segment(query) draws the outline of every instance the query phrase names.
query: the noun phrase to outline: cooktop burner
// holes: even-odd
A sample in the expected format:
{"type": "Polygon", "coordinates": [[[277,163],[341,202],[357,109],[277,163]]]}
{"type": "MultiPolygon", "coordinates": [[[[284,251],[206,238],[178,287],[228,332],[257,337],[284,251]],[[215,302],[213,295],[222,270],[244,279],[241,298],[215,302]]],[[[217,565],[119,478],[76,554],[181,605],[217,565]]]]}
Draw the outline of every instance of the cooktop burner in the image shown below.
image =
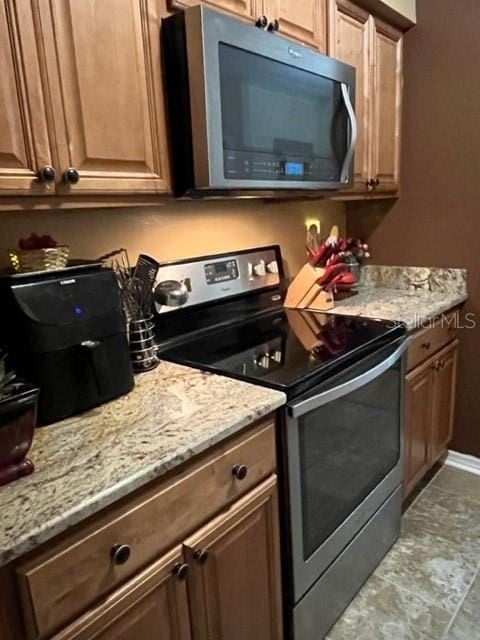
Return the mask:
{"type": "Polygon", "coordinates": [[[345,368],[367,354],[393,341],[396,337],[404,334],[406,328],[400,323],[301,310],[280,308],[265,315],[230,326],[215,329],[208,333],[160,351],[160,358],[282,390],[292,397],[321,382],[324,378],[345,368]]]}

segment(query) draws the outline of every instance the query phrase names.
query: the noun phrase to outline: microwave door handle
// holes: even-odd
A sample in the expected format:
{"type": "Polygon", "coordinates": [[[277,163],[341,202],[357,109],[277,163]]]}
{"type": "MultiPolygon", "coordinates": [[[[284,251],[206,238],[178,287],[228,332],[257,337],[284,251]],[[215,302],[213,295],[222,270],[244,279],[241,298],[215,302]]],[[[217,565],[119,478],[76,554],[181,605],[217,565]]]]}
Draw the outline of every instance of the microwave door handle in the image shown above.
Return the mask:
{"type": "Polygon", "coordinates": [[[350,166],[353,158],[358,135],[358,130],[357,123],[353,106],[351,102],[347,84],[341,82],[341,90],[342,96],[349,120],[350,124],[350,139],[348,148],[344,160],[341,171],[341,175],[340,178],[342,182],[348,182],[350,166]]]}
{"type": "Polygon", "coordinates": [[[406,338],[399,347],[384,360],[371,369],[360,375],[331,389],[329,389],[313,397],[297,403],[288,405],[289,415],[295,419],[328,403],[338,399],[350,393],[371,382],[380,376],[397,362],[407,349],[411,342],[411,338],[406,338]]]}

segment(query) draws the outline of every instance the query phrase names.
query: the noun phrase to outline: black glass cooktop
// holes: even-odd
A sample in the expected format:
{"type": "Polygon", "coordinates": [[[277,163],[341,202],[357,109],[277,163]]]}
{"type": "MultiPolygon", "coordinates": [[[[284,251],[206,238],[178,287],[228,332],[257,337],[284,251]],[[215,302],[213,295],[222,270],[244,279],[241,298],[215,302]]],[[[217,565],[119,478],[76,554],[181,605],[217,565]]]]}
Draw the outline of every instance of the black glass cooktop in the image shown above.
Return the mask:
{"type": "Polygon", "coordinates": [[[394,322],[328,314],[302,310],[279,309],[248,321],[213,330],[194,339],[180,343],[159,352],[160,358],[252,382],[285,391],[290,398],[321,382],[325,377],[339,372],[368,354],[386,345],[405,333],[404,325],[394,322]]]}

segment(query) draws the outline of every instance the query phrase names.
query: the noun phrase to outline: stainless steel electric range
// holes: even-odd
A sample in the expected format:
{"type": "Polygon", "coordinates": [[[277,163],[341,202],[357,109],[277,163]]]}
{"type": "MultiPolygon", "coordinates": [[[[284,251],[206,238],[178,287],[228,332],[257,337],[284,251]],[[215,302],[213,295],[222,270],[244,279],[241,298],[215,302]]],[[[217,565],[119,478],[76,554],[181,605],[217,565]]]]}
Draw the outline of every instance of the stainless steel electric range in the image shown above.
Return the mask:
{"type": "Polygon", "coordinates": [[[280,468],[286,635],[297,640],[321,640],[399,535],[401,508],[404,353],[408,342],[403,324],[283,308],[282,302],[286,286],[279,246],[268,247],[179,261],[162,265],[157,276],[156,329],[160,358],[285,391],[288,401],[277,422],[280,468]],[[179,295],[165,295],[165,291],[179,291],[179,295]]]}

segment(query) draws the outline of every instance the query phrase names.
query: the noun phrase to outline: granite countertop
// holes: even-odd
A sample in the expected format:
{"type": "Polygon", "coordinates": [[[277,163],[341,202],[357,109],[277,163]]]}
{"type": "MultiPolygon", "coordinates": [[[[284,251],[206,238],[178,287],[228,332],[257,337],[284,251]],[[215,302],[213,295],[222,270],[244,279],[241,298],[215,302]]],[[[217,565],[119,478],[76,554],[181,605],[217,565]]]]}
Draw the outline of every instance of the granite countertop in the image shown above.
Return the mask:
{"type": "Polygon", "coordinates": [[[343,315],[353,315],[390,320],[396,320],[404,322],[410,331],[425,326],[427,321],[464,302],[467,298],[467,274],[465,269],[454,269],[380,266],[370,265],[363,268],[359,287],[356,292],[348,296],[340,295],[335,299],[335,306],[331,313],[343,315]]]}
{"type": "Polygon", "coordinates": [[[284,404],[287,397],[281,392],[162,361],[157,370],[137,376],[135,389],[129,394],[83,414],[37,430],[28,456],[36,466],[32,475],[0,488],[1,527],[0,532],[0,566],[16,558],[197,454],[209,448],[284,404]]]}

